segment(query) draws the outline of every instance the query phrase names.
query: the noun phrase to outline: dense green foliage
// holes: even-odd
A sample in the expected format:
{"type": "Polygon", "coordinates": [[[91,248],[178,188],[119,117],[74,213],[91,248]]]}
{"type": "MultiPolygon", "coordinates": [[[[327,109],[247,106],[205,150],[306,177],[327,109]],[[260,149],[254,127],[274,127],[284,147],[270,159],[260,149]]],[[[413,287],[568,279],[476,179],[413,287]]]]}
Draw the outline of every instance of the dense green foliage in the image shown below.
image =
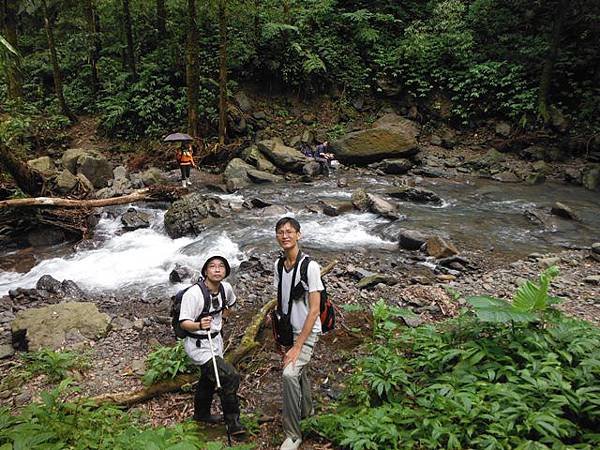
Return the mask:
{"type": "Polygon", "coordinates": [[[359,358],[355,372],[348,381],[344,400],[329,413],[309,419],[308,427],[324,435],[338,445],[355,450],[369,449],[460,448],[485,449],[594,449],[600,446],[600,402],[600,330],[585,322],[564,317],[555,312],[547,315],[544,323],[507,324],[483,322],[468,314],[436,326],[424,326],[414,329],[400,328],[395,319],[399,312],[381,302],[374,307],[375,332],[374,341],[367,346],[367,356],[359,358]]]}
{"type": "MultiPolygon", "coordinates": [[[[113,406],[97,406],[88,402],[73,402],[64,400],[65,395],[69,394],[68,381],[64,381],[60,386],[49,392],[41,393],[41,403],[33,403],[24,408],[18,415],[11,415],[7,408],[0,408],[0,450],[23,449],[33,450],[44,449],[104,449],[108,450],[121,449],[165,449],[180,450],[206,448],[216,450],[225,448],[224,444],[217,442],[206,442],[200,438],[195,424],[188,422],[171,427],[151,428],[143,424],[141,418],[131,413],[124,412],[113,406]]],[[[240,450],[253,448],[247,444],[234,447],[240,450]]]]}
{"type": "Polygon", "coordinates": [[[183,341],[181,340],[174,346],[169,347],[163,346],[159,347],[149,354],[146,361],[146,371],[143,377],[143,381],[145,385],[150,385],[162,380],[173,379],[178,375],[184,373],[190,373],[193,367],[188,358],[183,346],[183,341]]]}
{"type": "MultiPolygon", "coordinates": [[[[539,103],[544,67],[550,67],[548,102],[579,123],[594,122],[598,111],[600,50],[598,46],[600,11],[599,2],[500,0],[438,0],[401,2],[320,0],[230,0],[226,2],[229,21],[227,47],[231,91],[239,82],[258,82],[266,95],[276,86],[301,95],[334,93],[342,106],[364,93],[395,97],[405,104],[418,103],[424,112],[469,123],[492,116],[503,116],[527,126],[536,122],[541,111],[539,103]]],[[[166,33],[158,35],[155,2],[131,1],[134,48],[138,77],[133,79],[125,59],[122,2],[115,0],[95,0],[99,31],[92,34],[85,19],[85,2],[48,1],[65,88],[65,100],[77,114],[100,114],[102,128],[108,135],[124,137],[152,137],[185,124],[185,58],[187,1],[166,0],[166,33]],[[94,93],[90,57],[95,38],[98,45],[98,90],[94,93]]],[[[57,111],[53,87],[53,76],[39,7],[20,7],[17,49],[22,56],[24,100],[42,110],[57,111]]],[[[219,31],[216,2],[199,2],[197,24],[200,48],[198,66],[200,78],[198,112],[205,131],[215,130],[217,119],[219,31]]],[[[0,98],[6,95],[6,85],[0,85],[0,98]]],[[[37,4],[18,1],[21,6],[37,4]]]]}

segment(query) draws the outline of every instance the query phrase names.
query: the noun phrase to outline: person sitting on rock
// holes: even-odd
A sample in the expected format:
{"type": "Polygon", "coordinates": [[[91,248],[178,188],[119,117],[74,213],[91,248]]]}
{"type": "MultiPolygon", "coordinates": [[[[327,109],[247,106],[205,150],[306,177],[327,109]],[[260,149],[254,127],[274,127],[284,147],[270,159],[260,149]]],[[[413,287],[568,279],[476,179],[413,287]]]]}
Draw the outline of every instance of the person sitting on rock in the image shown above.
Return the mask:
{"type": "Polygon", "coordinates": [[[322,170],[325,175],[329,175],[332,168],[331,162],[335,159],[335,154],[328,152],[329,145],[328,141],[325,141],[317,146],[314,155],[314,159],[321,164],[322,170]]]}

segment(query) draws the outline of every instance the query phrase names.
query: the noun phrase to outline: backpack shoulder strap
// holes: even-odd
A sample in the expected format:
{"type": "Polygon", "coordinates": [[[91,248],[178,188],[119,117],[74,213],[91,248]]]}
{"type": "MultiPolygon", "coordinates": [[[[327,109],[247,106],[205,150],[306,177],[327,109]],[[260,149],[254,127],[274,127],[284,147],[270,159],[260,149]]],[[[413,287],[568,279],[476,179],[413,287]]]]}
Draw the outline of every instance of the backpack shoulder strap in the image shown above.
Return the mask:
{"type": "Polygon", "coordinates": [[[281,311],[282,305],[282,280],[284,265],[284,257],[282,256],[278,258],[277,265],[277,272],[276,276],[278,277],[277,302],[277,307],[279,311],[281,311]]]}
{"type": "Polygon", "coordinates": [[[204,301],[203,304],[203,308],[201,313],[199,317],[201,317],[207,315],[210,309],[211,301],[211,296],[208,288],[205,283],[203,278],[200,278],[197,283],[202,293],[204,301]]]}
{"type": "Polygon", "coordinates": [[[301,264],[300,268],[301,280],[307,284],[308,284],[308,276],[307,274],[308,270],[308,266],[311,261],[311,259],[309,255],[305,256],[301,264]]]}

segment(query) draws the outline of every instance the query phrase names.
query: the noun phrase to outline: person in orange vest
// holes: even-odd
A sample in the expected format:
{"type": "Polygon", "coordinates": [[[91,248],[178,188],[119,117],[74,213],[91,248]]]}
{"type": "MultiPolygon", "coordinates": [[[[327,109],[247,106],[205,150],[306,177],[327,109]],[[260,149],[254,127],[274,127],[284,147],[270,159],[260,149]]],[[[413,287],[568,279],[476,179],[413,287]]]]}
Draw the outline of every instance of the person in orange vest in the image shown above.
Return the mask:
{"type": "Polygon", "coordinates": [[[182,146],[177,152],[176,155],[177,161],[179,165],[181,173],[182,186],[186,187],[191,185],[190,176],[191,166],[196,167],[193,157],[193,148],[191,143],[189,143],[186,148],[184,143],[182,146]]]}

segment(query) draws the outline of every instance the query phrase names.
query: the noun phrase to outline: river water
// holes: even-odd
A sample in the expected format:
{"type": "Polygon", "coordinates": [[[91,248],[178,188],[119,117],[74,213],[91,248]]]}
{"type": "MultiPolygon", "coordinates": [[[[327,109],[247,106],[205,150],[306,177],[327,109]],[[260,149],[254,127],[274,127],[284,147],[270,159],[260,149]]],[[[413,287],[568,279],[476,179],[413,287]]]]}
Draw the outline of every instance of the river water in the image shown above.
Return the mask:
{"type": "MultiPolygon", "coordinates": [[[[230,218],[221,220],[218,227],[210,229],[197,237],[169,238],[164,231],[163,220],[165,211],[138,204],[132,206],[152,215],[151,228],[127,232],[122,231],[120,216],[129,206],[111,208],[104,213],[91,240],[79,244],[74,251],[63,246],[37,251],[36,264],[25,272],[6,270],[0,272],[0,296],[17,287],[32,288],[43,274],[49,274],[58,280],[71,279],[86,290],[135,293],[141,296],[163,295],[176,291],[179,286],[169,284],[169,274],[176,264],[198,269],[208,255],[218,253],[227,257],[234,267],[254,253],[276,250],[273,225],[281,216],[280,211],[269,214],[267,210],[239,208],[245,199],[257,198],[284,207],[302,223],[302,245],[313,253],[363,252],[393,255],[397,253],[397,244],[383,238],[378,231],[391,221],[370,213],[351,212],[334,217],[308,211],[307,207],[321,201],[349,201],[353,190],[361,186],[368,192],[383,194],[393,189],[394,177],[354,176],[346,178],[349,187],[338,188],[336,176],[309,184],[279,184],[253,186],[241,194],[215,195],[240,210],[230,218]]],[[[549,184],[534,186],[501,183],[483,179],[448,180],[444,179],[424,179],[419,186],[435,191],[444,200],[441,206],[397,201],[403,218],[402,227],[440,235],[451,239],[460,249],[489,252],[490,257],[516,260],[530,253],[557,251],[565,247],[584,247],[600,240],[600,195],[577,187],[549,184]],[[550,216],[545,226],[530,220],[524,213],[529,210],[548,212],[556,200],[567,204],[582,218],[580,223],[550,216]]],[[[3,252],[0,257],[18,259],[19,252],[3,252]]]]}

